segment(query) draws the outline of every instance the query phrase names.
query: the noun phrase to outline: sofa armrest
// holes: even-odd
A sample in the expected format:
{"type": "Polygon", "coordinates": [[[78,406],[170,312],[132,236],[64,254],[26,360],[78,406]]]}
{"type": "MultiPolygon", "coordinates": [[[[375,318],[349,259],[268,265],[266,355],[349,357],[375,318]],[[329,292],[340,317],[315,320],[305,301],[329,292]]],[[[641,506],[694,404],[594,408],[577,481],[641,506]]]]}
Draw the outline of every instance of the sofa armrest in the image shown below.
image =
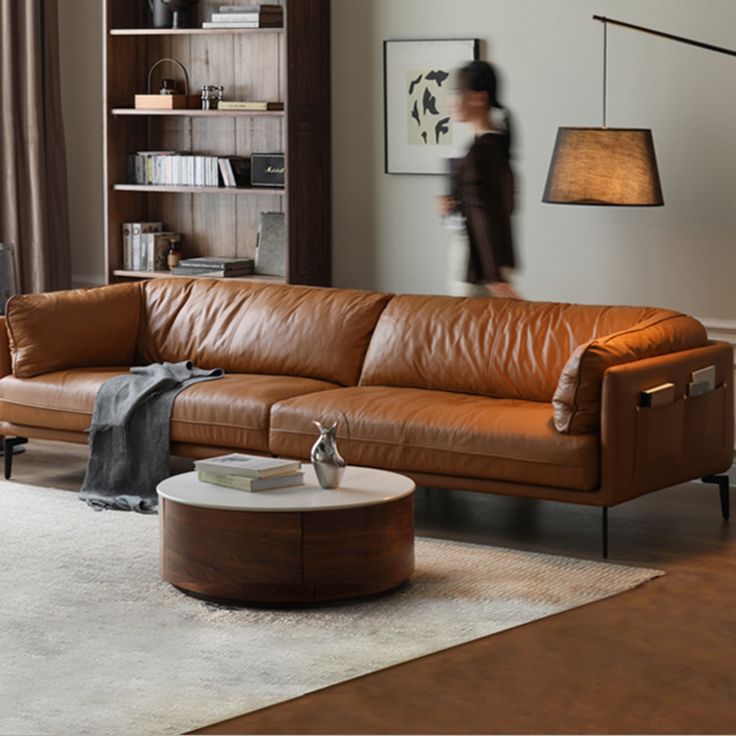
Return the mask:
{"type": "Polygon", "coordinates": [[[601,487],[602,499],[606,505],[614,505],[645,493],[729,469],[733,460],[734,418],[733,368],[733,347],[723,342],[710,342],[705,346],[611,367],[604,374],[602,395],[601,436],[601,487]],[[716,368],[716,389],[708,394],[693,398],[686,397],[692,371],[713,364],[716,368]],[[675,402],[661,407],[639,407],[641,390],[671,381],[675,386],[675,402]]]}
{"type": "Polygon", "coordinates": [[[12,367],[10,351],[9,338],[7,330],[6,320],[4,316],[0,316],[0,378],[4,377],[12,373],[12,367]]]}

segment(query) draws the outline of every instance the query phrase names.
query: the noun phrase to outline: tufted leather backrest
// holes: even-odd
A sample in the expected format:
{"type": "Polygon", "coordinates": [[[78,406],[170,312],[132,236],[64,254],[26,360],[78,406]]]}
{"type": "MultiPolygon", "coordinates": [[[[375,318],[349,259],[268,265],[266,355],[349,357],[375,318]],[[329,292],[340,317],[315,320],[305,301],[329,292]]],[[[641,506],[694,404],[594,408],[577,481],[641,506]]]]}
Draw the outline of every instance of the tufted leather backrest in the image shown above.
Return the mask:
{"type": "Polygon", "coordinates": [[[452,296],[395,296],[380,317],[369,346],[360,381],[362,385],[404,386],[471,393],[498,397],[551,402],[558,387],[564,381],[564,387],[556,397],[555,424],[561,432],[594,431],[589,415],[580,429],[576,421],[568,422],[564,411],[579,413],[578,399],[588,400],[592,392],[600,400],[602,375],[608,365],[704,344],[706,340],[705,331],[697,321],[676,312],[648,307],[605,307],[495,299],[465,299],[452,296]],[[627,348],[621,350],[619,341],[598,341],[586,350],[576,351],[597,338],[625,332],[627,348]]]}
{"type": "Polygon", "coordinates": [[[345,289],[333,289],[208,279],[161,279],[144,283],[142,327],[138,345],[139,359],[143,362],[177,361],[188,359],[205,368],[221,367],[228,372],[292,375],[325,380],[344,385],[356,385],[371,334],[381,312],[391,297],[385,294],[345,289]]]}

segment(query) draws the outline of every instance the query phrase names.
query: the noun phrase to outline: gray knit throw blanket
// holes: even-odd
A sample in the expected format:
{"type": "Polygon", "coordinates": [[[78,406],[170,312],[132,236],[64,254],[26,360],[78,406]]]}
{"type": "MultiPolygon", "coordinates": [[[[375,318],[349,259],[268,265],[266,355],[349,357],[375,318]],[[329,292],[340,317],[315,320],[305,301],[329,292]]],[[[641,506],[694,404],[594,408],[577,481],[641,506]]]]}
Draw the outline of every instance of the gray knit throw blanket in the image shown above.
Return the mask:
{"type": "Polygon", "coordinates": [[[198,382],[217,379],[225,373],[221,370],[202,370],[188,362],[166,363],[131,368],[129,374],[114,377],[101,385],[96,397],[89,440],[90,456],[80,498],[96,510],[113,509],[152,513],[156,512],[158,503],[156,486],[169,475],[170,435],[170,421],[174,400],[181,391],[198,382]]]}

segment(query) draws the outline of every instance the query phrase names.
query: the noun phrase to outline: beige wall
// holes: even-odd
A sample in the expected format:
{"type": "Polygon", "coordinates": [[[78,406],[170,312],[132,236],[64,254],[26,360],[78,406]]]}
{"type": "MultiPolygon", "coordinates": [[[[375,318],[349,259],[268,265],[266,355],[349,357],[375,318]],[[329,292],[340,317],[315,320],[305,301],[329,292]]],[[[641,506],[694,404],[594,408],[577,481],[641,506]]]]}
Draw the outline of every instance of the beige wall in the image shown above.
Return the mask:
{"type": "Polygon", "coordinates": [[[103,283],[104,277],[102,142],[102,0],[59,0],[62,98],[67,154],[73,283],[78,284],[103,283]]]}
{"type": "Polygon", "coordinates": [[[736,146],[733,142],[733,122],[736,118],[736,63],[733,58],[622,29],[609,27],[609,126],[652,127],[660,166],[666,207],[642,210],[544,205],[540,200],[558,125],[600,125],[602,26],[590,19],[594,12],[731,47],[735,46],[736,4],[733,0],[598,0],[364,0],[333,0],[334,208],[335,280],[338,285],[416,292],[444,292],[447,234],[433,214],[432,198],[443,190],[440,177],[384,175],[382,40],[394,38],[478,37],[485,42],[485,56],[500,65],[506,80],[504,97],[516,118],[519,204],[516,226],[522,266],[518,286],[528,298],[603,303],[644,303],[679,308],[703,318],[717,318],[736,324],[736,146]]]}
{"type": "MultiPolygon", "coordinates": [[[[447,235],[433,214],[432,199],[443,188],[440,177],[394,176],[383,174],[383,118],[382,41],[387,38],[477,36],[484,42],[486,56],[499,64],[505,75],[505,97],[516,118],[519,204],[516,226],[521,260],[519,287],[529,298],[591,302],[647,303],[678,308],[736,326],[736,206],[736,149],[731,136],[736,113],[736,62],[731,58],[614,27],[609,29],[609,124],[653,127],[667,206],[647,210],[562,207],[539,202],[558,125],[599,125],[602,27],[589,18],[596,12],[733,47],[736,5],[732,0],[598,0],[363,0],[333,0],[334,276],[335,285],[419,292],[444,292],[447,235]]],[[[68,151],[73,268],[77,282],[103,279],[101,95],[101,0],[60,0],[64,111],[68,151]]]]}

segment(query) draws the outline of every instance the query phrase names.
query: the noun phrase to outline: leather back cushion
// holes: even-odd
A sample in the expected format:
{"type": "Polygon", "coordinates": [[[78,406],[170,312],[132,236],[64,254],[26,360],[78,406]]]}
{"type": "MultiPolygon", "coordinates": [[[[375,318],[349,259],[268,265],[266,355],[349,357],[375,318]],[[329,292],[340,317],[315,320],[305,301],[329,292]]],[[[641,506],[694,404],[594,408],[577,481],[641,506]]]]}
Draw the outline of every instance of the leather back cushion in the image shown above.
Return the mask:
{"type": "Polygon", "coordinates": [[[228,372],[291,375],[324,380],[344,385],[356,385],[371,334],[380,314],[390,299],[388,295],[369,292],[204,279],[165,279],[145,282],[142,328],[139,343],[139,357],[144,362],[192,360],[199,366],[207,368],[221,367],[228,372]]]}
{"type": "Polygon", "coordinates": [[[575,434],[599,431],[602,387],[604,373],[609,367],[642,359],[702,346],[708,342],[706,329],[698,321],[688,316],[665,310],[658,310],[654,314],[625,330],[591,340],[579,346],[570,357],[563,370],[553,397],[554,421],[555,427],[561,432],[575,434]]]}
{"type": "Polygon", "coordinates": [[[25,378],[49,372],[79,367],[131,365],[134,359],[140,320],[141,298],[141,284],[114,285],[100,288],[14,296],[8,303],[6,319],[14,374],[18,377],[25,378]]]}
{"type": "MultiPolygon", "coordinates": [[[[361,378],[361,385],[403,386],[454,391],[498,397],[550,402],[555,397],[555,423],[560,431],[577,431],[584,413],[578,411],[577,401],[589,402],[594,393],[600,401],[602,375],[607,365],[621,359],[632,360],[650,355],[653,349],[662,353],[703,344],[706,340],[704,329],[697,321],[674,312],[654,308],[589,306],[496,299],[467,299],[438,296],[397,296],[392,299],[379,320],[369,347],[361,378]],[[597,341],[586,350],[573,354],[596,338],[621,333],[621,338],[611,341],[597,341]],[[568,423],[564,416],[566,409],[579,415],[579,420],[568,423]],[[645,331],[623,332],[642,323],[647,327],[645,331]],[[564,381],[564,390],[555,392],[564,381]],[[577,384],[584,388],[578,395],[577,384]]],[[[592,427],[589,416],[583,426],[592,427]]]]}

